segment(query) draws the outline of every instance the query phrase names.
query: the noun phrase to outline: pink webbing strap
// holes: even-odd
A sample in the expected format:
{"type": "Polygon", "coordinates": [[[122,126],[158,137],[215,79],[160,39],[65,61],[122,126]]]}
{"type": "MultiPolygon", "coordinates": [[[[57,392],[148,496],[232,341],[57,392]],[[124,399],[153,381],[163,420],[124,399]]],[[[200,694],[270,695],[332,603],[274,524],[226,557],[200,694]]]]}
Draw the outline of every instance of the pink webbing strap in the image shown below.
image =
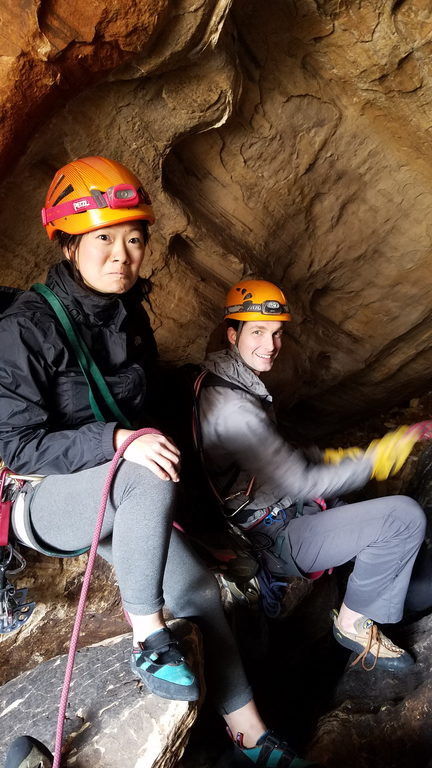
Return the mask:
{"type": "Polygon", "coordinates": [[[101,531],[111,487],[118,464],[128,446],[136,439],[146,434],[162,434],[159,430],[151,428],[144,428],[135,431],[125,440],[115,454],[111,462],[103,488],[100,505],[96,522],[91,546],[88,556],[88,560],[84,576],[78,605],[71,637],[64,680],[59,707],[54,755],[53,768],[59,768],[60,764],[64,724],[71,679],[76,653],[77,645],[89,587],[91,577],[97,552],[101,531]]]}
{"type": "Polygon", "coordinates": [[[12,503],[11,501],[3,501],[3,495],[6,478],[9,472],[8,468],[3,468],[0,473],[0,546],[7,546],[9,541],[9,532],[10,518],[12,503]]]}

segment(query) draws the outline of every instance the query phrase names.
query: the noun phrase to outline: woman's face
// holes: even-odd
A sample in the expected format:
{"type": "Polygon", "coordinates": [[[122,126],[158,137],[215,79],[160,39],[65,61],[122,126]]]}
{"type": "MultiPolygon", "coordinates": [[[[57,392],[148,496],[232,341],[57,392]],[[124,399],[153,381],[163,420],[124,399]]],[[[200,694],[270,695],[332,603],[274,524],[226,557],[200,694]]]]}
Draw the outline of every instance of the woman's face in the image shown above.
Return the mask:
{"type": "Polygon", "coordinates": [[[144,257],[145,245],[142,227],[139,222],[126,222],[105,227],[83,234],[76,247],[69,250],[64,249],[65,257],[72,261],[79,272],[85,284],[94,290],[104,293],[122,294],[128,291],[136,282],[139,276],[139,271],[144,257]]]}

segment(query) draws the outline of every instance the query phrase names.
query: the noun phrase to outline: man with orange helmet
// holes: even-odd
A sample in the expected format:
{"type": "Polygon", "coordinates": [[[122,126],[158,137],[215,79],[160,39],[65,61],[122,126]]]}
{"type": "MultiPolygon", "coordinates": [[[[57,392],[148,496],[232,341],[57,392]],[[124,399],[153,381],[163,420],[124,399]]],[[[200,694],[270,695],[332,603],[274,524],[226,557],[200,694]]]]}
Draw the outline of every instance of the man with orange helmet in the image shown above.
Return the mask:
{"type": "MultiPolygon", "coordinates": [[[[45,553],[71,557],[89,547],[109,463],[118,447],[146,422],[148,373],[157,355],[148,317],[142,305],[147,287],[139,275],[154,214],[151,203],[138,178],[120,163],[102,157],[87,157],[69,162],[54,175],[41,216],[50,240],[59,239],[63,260],[50,269],[46,284],[21,293],[0,319],[0,455],[15,473],[42,476],[26,485],[13,504],[12,522],[16,538],[25,545],[45,553]],[[100,390],[89,390],[87,374],[80,361],[83,348],[93,368],[98,367],[100,390]],[[62,326],[49,298],[59,305],[78,337],[78,347],[72,347],[70,329],[62,326]]],[[[165,599],[175,616],[193,617],[203,632],[209,694],[231,730],[244,733],[245,755],[253,762],[304,768],[313,764],[296,758],[287,745],[269,734],[257,710],[230,627],[223,612],[218,583],[193,552],[184,536],[172,524],[180,462],[179,451],[171,439],[151,428],[127,447],[110,494],[100,541],[100,553],[114,565],[123,603],[133,628],[132,670],[155,695],[192,702],[199,698],[199,683],[184,658],[174,635],[165,625],[162,609],[165,599]]],[[[11,753],[11,763],[24,762],[31,741],[24,741],[11,753]]],[[[37,748],[35,765],[46,760],[37,748]]]]}
{"type": "MultiPolygon", "coordinates": [[[[330,499],[363,486],[376,469],[377,447],[367,452],[356,450],[338,454],[336,463],[310,463],[302,452],[291,447],[278,431],[271,405],[272,399],[260,375],[271,370],[282,345],[283,324],[292,320],[287,301],[279,287],[264,280],[245,279],[232,287],[226,297],[224,313],[229,348],[209,355],[203,366],[209,371],[203,382],[199,402],[199,417],[202,443],[207,469],[229,516],[241,529],[260,553],[268,569],[277,579],[319,572],[356,558],[342,605],[334,621],[334,635],[340,643],[354,651],[367,670],[376,666],[397,671],[414,664],[412,657],[382,634],[374,622],[392,623],[400,620],[414,562],[425,534],[425,516],[419,505],[409,497],[395,496],[327,509],[310,500],[320,498],[330,499]]],[[[400,469],[402,455],[407,456],[403,444],[400,452],[396,447],[394,464],[400,469]]]]}

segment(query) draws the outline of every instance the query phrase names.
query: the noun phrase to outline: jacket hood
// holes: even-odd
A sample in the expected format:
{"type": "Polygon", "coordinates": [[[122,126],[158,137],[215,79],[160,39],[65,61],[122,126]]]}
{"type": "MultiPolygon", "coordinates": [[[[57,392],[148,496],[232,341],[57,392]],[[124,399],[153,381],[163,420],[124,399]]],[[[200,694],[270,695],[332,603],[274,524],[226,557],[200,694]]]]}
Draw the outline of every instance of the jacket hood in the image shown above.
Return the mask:
{"type": "Polygon", "coordinates": [[[268,405],[272,402],[272,398],[267,389],[261,380],[242,360],[236,348],[230,348],[213,353],[208,356],[204,363],[205,368],[228,381],[243,386],[250,394],[267,401],[268,405]]]}

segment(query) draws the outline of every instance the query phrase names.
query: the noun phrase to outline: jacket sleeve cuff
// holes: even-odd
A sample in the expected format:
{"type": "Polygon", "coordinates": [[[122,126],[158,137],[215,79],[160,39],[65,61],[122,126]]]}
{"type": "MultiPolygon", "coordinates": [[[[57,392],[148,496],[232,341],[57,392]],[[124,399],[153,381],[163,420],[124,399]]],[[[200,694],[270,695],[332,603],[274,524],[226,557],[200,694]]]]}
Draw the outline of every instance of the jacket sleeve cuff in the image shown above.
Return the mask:
{"type": "Polygon", "coordinates": [[[110,422],[105,424],[102,434],[102,450],[105,458],[108,462],[113,458],[115,453],[114,444],[114,433],[115,429],[119,426],[116,422],[110,422]]]}

